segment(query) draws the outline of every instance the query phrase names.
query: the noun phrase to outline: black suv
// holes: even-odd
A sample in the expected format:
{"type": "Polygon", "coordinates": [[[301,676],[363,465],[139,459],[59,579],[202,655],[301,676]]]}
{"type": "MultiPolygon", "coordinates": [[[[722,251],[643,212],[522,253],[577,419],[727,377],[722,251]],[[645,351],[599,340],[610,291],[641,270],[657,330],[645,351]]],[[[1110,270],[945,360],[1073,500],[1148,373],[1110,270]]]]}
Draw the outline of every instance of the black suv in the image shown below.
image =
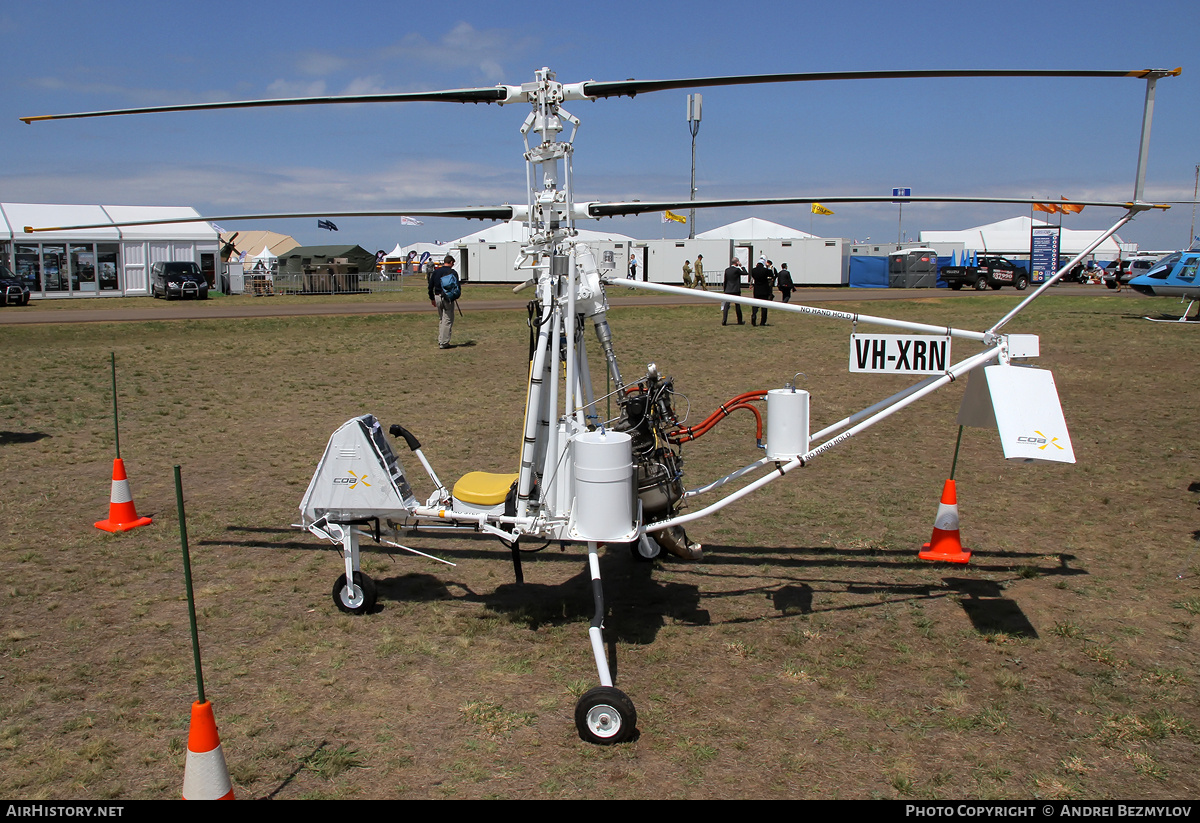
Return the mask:
{"type": "Polygon", "coordinates": [[[191,297],[199,299],[208,299],[208,283],[196,262],[157,262],[151,266],[151,293],[154,298],[164,297],[168,299],[175,297],[184,298],[191,297]]]}
{"type": "Polygon", "coordinates": [[[28,305],[30,298],[30,291],[28,283],[16,275],[5,266],[0,265],[0,292],[3,298],[0,305],[28,305]]]}

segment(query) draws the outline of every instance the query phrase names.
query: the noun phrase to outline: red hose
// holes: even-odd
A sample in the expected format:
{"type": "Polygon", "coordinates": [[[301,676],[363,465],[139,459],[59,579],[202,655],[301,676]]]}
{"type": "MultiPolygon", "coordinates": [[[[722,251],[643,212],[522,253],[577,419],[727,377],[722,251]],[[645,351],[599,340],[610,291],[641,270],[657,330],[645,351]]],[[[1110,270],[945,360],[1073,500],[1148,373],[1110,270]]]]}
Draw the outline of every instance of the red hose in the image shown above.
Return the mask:
{"type": "Polygon", "coordinates": [[[715,425],[726,417],[733,411],[739,409],[748,409],[756,416],[756,437],[760,444],[762,440],[762,418],[758,409],[748,403],[766,398],[767,391],[752,391],[740,394],[721,406],[700,423],[695,426],[676,430],[667,433],[668,441],[676,445],[694,440],[710,431],[715,425]]]}

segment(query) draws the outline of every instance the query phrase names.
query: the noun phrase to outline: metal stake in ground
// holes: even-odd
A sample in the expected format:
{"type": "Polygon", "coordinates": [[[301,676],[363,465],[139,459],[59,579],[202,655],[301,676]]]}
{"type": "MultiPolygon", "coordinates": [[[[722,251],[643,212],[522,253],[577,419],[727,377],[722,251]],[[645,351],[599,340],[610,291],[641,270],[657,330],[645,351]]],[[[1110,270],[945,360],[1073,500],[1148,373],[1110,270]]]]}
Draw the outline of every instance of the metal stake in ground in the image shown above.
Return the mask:
{"type": "Polygon", "coordinates": [[[181,480],[181,467],[177,464],[174,468],[174,477],[176,492],[183,567],[194,661],[195,675],[198,693],[198,701],[202,703],[206,701],[204,688],[194,599],[184,505],[181,480]]]}
{"type": "Polygon", "coordinates": [[[180,465],[175,465],[174,472],[181,544],[198,698],[193,704],[189,731],[188,748],[182,797],[191,800],[235,799],[222,750],[211,704],[205,699],[190,563],[182,489],[180,465]]]}
{"type": "Polygon", "coordinates": [[[118,423],[117,394],[115,364],[115,352],[111,352],[111,373],[112,391],[114,432],[116,451],[116,458],[120,460],[119,428],[118,423]]]}
{"type": "Polygon", "coordinates": [[[97,528],[113,533],[126,531],[152,523],[152,519],[148,517],[138,517],[123,462],[120,456],[115,367],[115,351],[111,355],[112,391],[114,427],[116,451],[113,467],[110,501],[109,518],[94,524],[97,528]]]}

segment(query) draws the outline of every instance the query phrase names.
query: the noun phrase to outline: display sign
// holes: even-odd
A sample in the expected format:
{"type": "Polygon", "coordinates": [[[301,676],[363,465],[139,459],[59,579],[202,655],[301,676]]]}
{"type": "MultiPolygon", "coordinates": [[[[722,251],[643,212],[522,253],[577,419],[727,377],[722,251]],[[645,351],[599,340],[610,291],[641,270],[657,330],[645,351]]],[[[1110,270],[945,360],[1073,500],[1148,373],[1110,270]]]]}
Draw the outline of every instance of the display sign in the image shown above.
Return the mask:
{"type": "Polygon", "coordinates": [[[1031,283],[1042,283],[1057,271],[1061,228],[1057,226],[1036,227],[1032,227],[1031,245],[1031,283]]]}

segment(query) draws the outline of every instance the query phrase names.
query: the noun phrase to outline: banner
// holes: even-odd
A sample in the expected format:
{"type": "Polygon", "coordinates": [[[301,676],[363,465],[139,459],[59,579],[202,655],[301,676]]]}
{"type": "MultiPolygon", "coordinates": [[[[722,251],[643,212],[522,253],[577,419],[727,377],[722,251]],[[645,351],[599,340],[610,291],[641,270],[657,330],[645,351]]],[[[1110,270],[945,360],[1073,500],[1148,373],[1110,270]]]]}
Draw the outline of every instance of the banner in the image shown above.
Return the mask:
{"type": "Polygon", "coordinates": [[[818,203],[814,202],[811,206],[811,210],[812,214],[821,215],[834,215],[834,212],[818,203]]]}
{"type": "Polygon", "coordinates": [[[419,226],[424,225],[423,222],[407,216],[401,216],[400,221],[402,226],[419,226]]]}
{"type": "Polygon", "coordinates": [[[682,224],[686,224],[686,217],[674,214],[670,211],[665,211],[662,216],[662,222],[664,223],[673,222],[682,224]]]}

